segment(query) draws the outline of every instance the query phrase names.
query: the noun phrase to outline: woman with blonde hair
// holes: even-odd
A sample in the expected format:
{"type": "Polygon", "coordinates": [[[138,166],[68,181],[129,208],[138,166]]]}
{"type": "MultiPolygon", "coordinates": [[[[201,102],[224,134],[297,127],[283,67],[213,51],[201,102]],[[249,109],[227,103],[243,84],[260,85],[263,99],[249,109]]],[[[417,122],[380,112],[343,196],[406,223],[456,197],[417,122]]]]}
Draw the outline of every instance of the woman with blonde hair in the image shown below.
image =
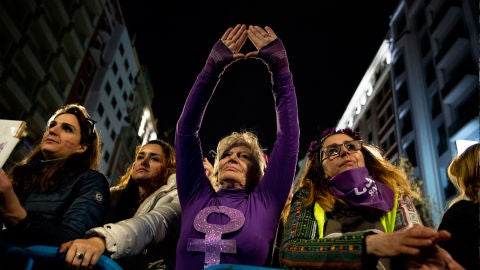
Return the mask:
{"type": "MultiPolygon", "coordinates": [[[[270,27],[248,26],[240,23],[234,27],[229,27],[213,47],[204,67],[199,75],[187,98],[181,115],[177,123],[175,138],[175,146],[177,158],[177,183],[182,212],[181,232],[177,247],[177,270],[201,269],[220,264],[236,264],[260,266],[267,264],[281,211],[287,198],[294,176],[298,154],[299,136],[298,113],[296,95],[285,49],[281,41],[270,27]],[[217,147],[216,156],[210,179],[206,176],[210,173],[204,158],[199,135],[199,131],[206,108],[222,75],[230,65],[245,58],[257,58],[263,62],[269,70],[277,125],[276,138],[266,169],[266,160],[256,135],[250,131],[234,132],[220,140],[217,147]],[[257,50],[245,54],[241,53],[242,46],[247,39],[251,41],[257,50]]],[[[238,104],[236,98],[221,102],[226,105],[226,110],[236,110],[240,113],[250,108],[238,104]]],[[[235,96],[242,93],[231,93],[235,96]]]]}
{"type": "Polygon", "coordinates": [[[447,169],[447,173],[450,180],[456,188],[459,193],[450,202],[446,211],[438,228],[440,230],[446,230],[450,232],[452,236],[449,240],[439,244],[448,251],[449,251],[453,258],[455,259],[467,269],[480,269],[480,216],[479,218],[480,208],[480,143],[475,143],[467,148],[463,153],[453,159],[447,169]]]}

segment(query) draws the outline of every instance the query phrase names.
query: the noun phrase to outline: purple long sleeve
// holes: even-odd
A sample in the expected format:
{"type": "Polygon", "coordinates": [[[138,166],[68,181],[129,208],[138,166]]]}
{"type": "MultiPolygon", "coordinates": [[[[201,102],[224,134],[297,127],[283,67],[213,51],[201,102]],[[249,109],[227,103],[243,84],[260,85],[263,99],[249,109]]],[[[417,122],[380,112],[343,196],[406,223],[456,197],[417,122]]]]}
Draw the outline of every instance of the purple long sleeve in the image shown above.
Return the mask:
{"type": "Polygon", "coordinates": [[[279,218],[293,181],[298,157],[299,137],[299,130],[296,94],[283,45],[278,38],[260,51],[259,56],[268,66],[272,76],[273,93],[275,104],[277,129],[276,138],[263,179],[254,191],[247,194],[244,189],[225,189],[215,192],[210,184],[203,167],[201,143],[198,135],[204,113],[225,68],[234,62],[231,53],[221,41],[217,42],[211,52],[205,66],[199,75],[187,99],[182,113],[177,124],[175,147],[177,162],[177,185],[182,211],[182,226],[177,248],[176,270],[202,269],[213,264],[238,264],[262,266],[266,262],[275,233],[279,218]]]}

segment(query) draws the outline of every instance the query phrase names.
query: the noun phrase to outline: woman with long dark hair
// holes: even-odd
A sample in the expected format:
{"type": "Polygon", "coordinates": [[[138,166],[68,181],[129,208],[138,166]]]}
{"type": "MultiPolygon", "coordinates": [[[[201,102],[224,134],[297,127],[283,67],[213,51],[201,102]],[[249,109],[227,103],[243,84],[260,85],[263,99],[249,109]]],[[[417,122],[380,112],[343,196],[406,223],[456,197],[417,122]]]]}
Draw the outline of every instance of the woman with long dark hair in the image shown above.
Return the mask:
{"type": "Polygon", "coordinates": [[[95,121],[91,119],[87,111],[83,106],[76,104],[69,104],[57,110],[49,119],[41,141],[32,151],[29,155],[12,167],[8,174],[0,169],[0,219],[3,224],[3,229],[0,233],[0,241],[21,246],[38,244],[43,245],[59,245],[64,242],[84,236],[87,230],[102,223],[108,208],[109,198],[109,184],[105,176],[97,170],[101,151],[101,139],[95,127],[95,121]]]}

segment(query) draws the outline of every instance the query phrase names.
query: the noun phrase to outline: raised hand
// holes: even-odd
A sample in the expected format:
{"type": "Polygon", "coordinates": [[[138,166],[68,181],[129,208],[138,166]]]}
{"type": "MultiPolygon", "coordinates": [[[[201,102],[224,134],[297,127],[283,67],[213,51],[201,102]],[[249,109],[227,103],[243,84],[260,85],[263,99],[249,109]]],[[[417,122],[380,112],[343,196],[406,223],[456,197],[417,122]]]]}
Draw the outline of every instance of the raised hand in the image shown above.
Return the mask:
{"type": "Polygon", "coordinates": [[[247,58],[252,57],[256,57],[261,49],[277,38],[277,36],[273,30],[268,26],[264,26],[266,27],[264,28],[254,25],[250,25],[247,31],[249,40],[250,40],[257,50],[252,52],[248,52],[245,57],[247,58]]]}
{"type": "Polygon", "coordinates": [[[240,51],[244,44],[247,38],[246,25],[244,24],[238,24],[234,27],[229,27],[226,31],[221,38],[221,40],[228,48],[233,54],[233,59],[237,59],[245,57],[244,53],[240,53],[240,51]]]}

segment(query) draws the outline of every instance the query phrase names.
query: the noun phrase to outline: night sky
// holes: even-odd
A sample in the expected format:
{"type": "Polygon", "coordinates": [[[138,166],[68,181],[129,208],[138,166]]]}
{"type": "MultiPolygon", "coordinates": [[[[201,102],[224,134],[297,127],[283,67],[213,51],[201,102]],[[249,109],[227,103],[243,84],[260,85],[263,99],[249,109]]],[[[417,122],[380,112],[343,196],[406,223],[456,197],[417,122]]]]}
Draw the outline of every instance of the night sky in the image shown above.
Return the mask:
{"type": "MultiPolygon", "coordinates": [[[[158,120],[159,137],[167,140],[173,144],[175,126],[183,107],[184,102],[213,45],[222,35],[227,28],[238,23],[253,24],[262,26],[269,25],[282,40],[286,48],[297,94],[301,134],[300,159],[304,156],[310,142],[325,128],[335,126],[341,117],[349,101],[387,33],[389,20],[397,5],[397,1],[380,0],[362,1],[310,1],[306,4],[301,1],[263,1],[231,2],[223,1],[216,7],[201,6],[202,0],[193,3],[137,0],[119,0],[131,38],[135,38],[135,43],[141,64],[148,68],[155,93],[152,107],[158,120]]],[[[219,139],[234,131],[249,130],[256,133],[267,153],[271,150],[275,136],[274,106],[270,86],[270,78],[264,65],[254,59],[233,64],[225,73],[207,109],[200,134],[204,151],[214,150],[219,139]]],[[[244,50],[253,49],[251,45],[246,43],[244,50]]]]}

